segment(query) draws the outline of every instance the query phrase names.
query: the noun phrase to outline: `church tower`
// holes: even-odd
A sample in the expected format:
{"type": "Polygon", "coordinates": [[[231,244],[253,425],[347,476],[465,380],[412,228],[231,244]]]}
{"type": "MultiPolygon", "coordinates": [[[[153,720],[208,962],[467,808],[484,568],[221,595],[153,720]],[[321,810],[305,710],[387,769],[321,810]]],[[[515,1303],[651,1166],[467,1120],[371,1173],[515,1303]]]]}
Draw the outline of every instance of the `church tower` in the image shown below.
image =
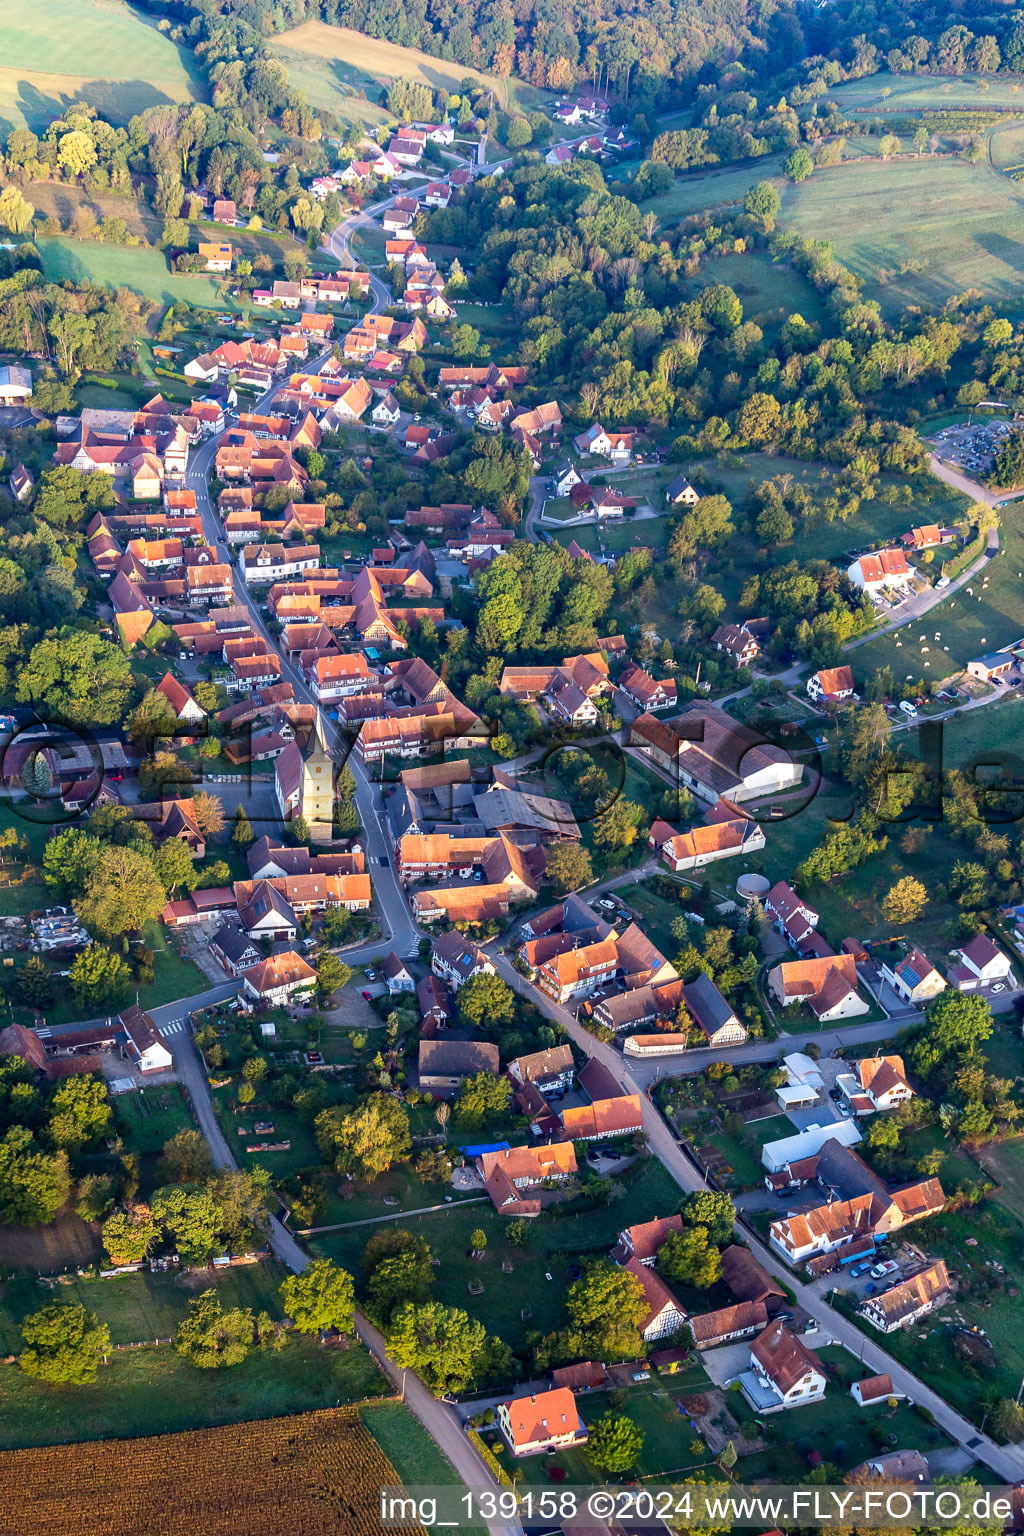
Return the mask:
{"type": "Polygon", "coordinates": [[[322,715],[318,709],[303,758],[299,791],[298,814],[306,820],[313,843],[331,842],[333,835],[333,810],[334,806],[333,763],[326,746],[322,715]]]}

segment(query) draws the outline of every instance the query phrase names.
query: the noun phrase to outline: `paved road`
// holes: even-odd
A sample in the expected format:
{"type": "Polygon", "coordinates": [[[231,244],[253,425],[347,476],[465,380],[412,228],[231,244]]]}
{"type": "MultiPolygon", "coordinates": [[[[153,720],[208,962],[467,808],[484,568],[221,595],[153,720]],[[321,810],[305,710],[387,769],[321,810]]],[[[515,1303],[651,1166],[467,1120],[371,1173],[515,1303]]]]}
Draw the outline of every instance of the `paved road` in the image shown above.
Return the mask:
{"type": "MultiPolygon", "coordinates": [[[[801,1308],[821,1325],[824,1334],[845,1345],[873,1373],[889,1372],[897,1389],[932,1412],[939,1427],[1009,1484],[1024,1478],[1024,1447],[1015,1445],[1000,1447],[953,1409],[941,1397],[886,1353],[882,1346],[865,1337],[853,1323],[834,1311],[820,1294],[787,1271],[780,1257],[743,1227],[738,1233],[769,1272],[783,1273],[801,1308]]],[[[568,1010],[552,1001],[516,973],[511,965],[491,947],[490,952],[499,973],[520,994],[527,997],[547,1016],[564,1027],[572,1039],[589,1056],[597,1057],[627,1092],[640,1094],[643,1107],[643,1127],[652,1150],[683,1190],[692,1191],[708,1187],[705,1180],[687,1158],[660,1113],[647,1097],[646,1090],[631,1064],[628,1068],[620,1054],[582,1029],[568,1010]]]]}

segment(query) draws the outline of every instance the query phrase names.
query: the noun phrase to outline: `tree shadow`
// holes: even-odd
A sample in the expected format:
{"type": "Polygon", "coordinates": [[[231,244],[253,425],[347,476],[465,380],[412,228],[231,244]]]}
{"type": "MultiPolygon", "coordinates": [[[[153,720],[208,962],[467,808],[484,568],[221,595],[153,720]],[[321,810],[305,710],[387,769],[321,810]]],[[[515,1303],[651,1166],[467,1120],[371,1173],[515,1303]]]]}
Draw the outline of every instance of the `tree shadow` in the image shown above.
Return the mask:
{"type": "Polygon", "coordinates": [[[119,80],[96,79],[84,82],[74,92],[47,94],[29,80],[18,81],[17,106],[29,127],[36,131],[42,129],[78,103],[94,107],[101,116],[115,125],[126,125],[130,118],[156,106],[175,104],[175,99],[153,84],[142,79],[119,80]]]}

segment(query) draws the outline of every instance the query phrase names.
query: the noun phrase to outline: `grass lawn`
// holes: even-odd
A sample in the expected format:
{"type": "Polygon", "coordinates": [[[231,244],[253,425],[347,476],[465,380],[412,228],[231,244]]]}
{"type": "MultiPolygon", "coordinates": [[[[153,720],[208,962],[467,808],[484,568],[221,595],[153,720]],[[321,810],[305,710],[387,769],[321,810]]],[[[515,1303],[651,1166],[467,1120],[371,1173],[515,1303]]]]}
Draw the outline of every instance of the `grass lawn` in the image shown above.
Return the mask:
{"type": "MultiPolygon", "coordinates": [[[[1021,573],[1024,569],[1024,535],[1016,512],[1004,509],[1000,531],[1000,550],[967,585],[954,593],[929,612],[923,621],[913,620],[889,634],[857,647],[851,656],[857,675],[863,677],[879,666],[890,665],[898,681],[908,677],[935,681],[960,671],[972,658],[1007,646],[1024,636],[1024,623],[1019,606],[1021,573]]],[[[983,712],[987,731],[992,712],[987,707],[983,712]]]]}
{"type": "Polygon", "coordinates": [[[141,1272],[108,1279],[68,1277],[71,1283],[48,1289],[29,1277],[14,1278],[0,1285],[0,1353],[15,1353],[20,1346],[20,1322],[52,1298],[65,1303],[79,1302],[109,1326],[114,1345],[137,1343],[171,1336],[194,1295],[214,1286],[224,1307],[242,1306],[270,1312],[276,1319],[284,1315],[278,1291],[288,1272],[277,1260],[191,1274],[141,1272]]]}
{"type": "Polygon", "coordinates": [[[181,1087],[172,1082],[116,1096],[113,1100],[117,1134],[124,1140],[127,1149],[144,1155],[160,1153],[167,1141],[181,1130],[192,1128],[193,1122],[186,1105],[181,1087]]]}
{"type": "MultiPolygon", "coordinates": [[[[990,1200],[954,1213],[949,1211],[918,1226],[913,1239],[933,1257],[944,1259],[958,1286],[954,1301],[910,1329],[885,1335],[885,1348],[974,1422],[979,1424],[990,1396],[1015,1396],[1024,1372],[1024,1297],[1016,1286],[1024,1230],[1019,1219],[1001,1204],[990,1200]],[[961,1327],[985,1329],[992,1347],[972,1359],[962,1358],[957,1348],[961,1327]],[[1004,1273],[991,1269],[990,1263],[1002,1265],[1004,1273]],[[976,1246],[968,1246],[967,1239],[974,1238],[976,1246]]],[[[862,1330],[876,1342],[880,1336],[865,1324],[862,1330]]]]}
{"type": "MultiPolygon", "coordinates": [[[[839,1346],[829,1346],[818,1352],[830,1378],[824,1400],[804,1406],[793,1416],[791,1433],[776,1419],[779,1435],[766,1450],[740,1459],[733,1476],[745,1483],[765,1478],[778,1483],[804,1483],[809,1469],[807,1459],[796,1446],[799,1439],[807,1438],[826,1460],[844,1469],[864,1461],[880,1449],[870,1433],[874,1426],[881,1425],[887,1434],[895,1435],[897,1445],[919,1447],[927,1453],[951,1443],[939,1429],[927,1427],[913,1408],[902,1402],[894,1411],[882,1406],[865,1410],[858,1407],[849,1392],[849,1385],[866,1373],[855,1357],[839,1346]]],[[[751,1412],[739,1394],[728,1394],[729,1406],[741,1419],[751,1412]]]]}
{"type": "Polygon", "coordinates": [[[731,286],[742,302],[745,319],[753,321],[767,331],[776,330],[789,315],[798,314],[811,323],[818,323],[823,319],[824,309],[820,297],[803,275],[787,264],[774,261],[764,253],[751,252],[721,256],[703,263],[694,285],[699,291],[711,284],[723,283],[731,286]]]}
{"type": "Polygon", "coordinates": [[[506,108],[517,103],[524,109],[536,106],[547,94],[516,80],[496,78],[457,62],[451,62],[346,28],[308,21],[270,42],[271,52],[286,66],[292,85],[303,90],[312,106],[326,107],[340,116],[373,125],[390,120],[390,115],[377,105],[383,85],[398,78],[428,84],[433,90],[445,86],[450,93],[458,93],[462,81],[468,77],[494,90],[499,103],[506,108]]]}
{"type": "Polygon", "coordinates": [[[87,101],[109,121],[126,125],[130,117],[160,103],[206,98],[201,75],[189,50],[177,46],[150,20],[120,0],[50,0],[42,7],[30,0],[4,0],[4,46],[0,71],[0,127],[5,135],[13,128],[26,126],[39,131],[73,101],[87,101]]]}
{"type": "Polygon", "coordinates": [[[90,281],[113,288],[124,286],[161,304],[170,304],[184,299],[193,306],[235,311],[238,306],[233,300],[219,297],[219,283],[216,278],[199,274],[178,274],[170,272],[164,253],[150,248],[131,248],[61,237],[40,236],[37,241],[46,279],[51,282],[90,281]]]}
{"type": "Polygon", "coordinates": [[[834,100],[845,111],[855,111],[861,108],[884,109],[887,113],[942,108],[950,110],[963,107],[979,108],[1009,106],[1024,108],[1024,96],[1017,81],[992,79],[986,76],[902,75],[882,72],[830,88],[827,99],[834,100]]]}
{"type": "Polygon", "coordinates": [[[805,183],[784,187],[779,226],[805,235],[830,240],[836,257],[866,281],[866,296],[877,299],[892,313],[912,303],[942,303],[950,294],[977,287],[989,301],[1020,312],[1024,256],[1017,238],[1024,201],[1024,189],[984,163],[973,166],[964,161],[924,157],[915,160],[870,163],[818,169],[805,183]]]}
{"type": "MultiPolygon", "coordinates": [[[[548,1332],[563,1322],[565,1290],[579,1254],[600,1254],[612,1246],[622,1226],[672,1212],[681,1198],[677,1184],[656,1159],[646,1159],[633,1183],[623,1179],[624,1197],[596,1210],[568,1216],[546,1215],[530,1225],[527,1242],[522,1248],[506,1241],[507,1222],[487,1203],[458,1206],[422,1216],[399,1216],[399,1225],[423,1237],[440,1263],[434,1270],[434,1296],[445,1304],[462,1308],[515,1348],[528,1331],[548,1332]],[[487,1233],[486,1257],[480,1261],[469,1258],[471,1232],[478,1228],[487,1233]],[[470,1296],[469,1285],[478,1280],[484,1285],[483,1295],[470,1296]],[[512,1264],[512,1273],[502,1273],[502,1262],[512,1264]]],[[[376,1228],[364,1227],[314,1236],[309,1245],[315,1253],[332,1258],[361,1278],[361,1256],[376,1228]]]]}
{"type": "Polygon", "coordinates": [[[323,1350],[310,1338],[292,1335],[281,1351],[253,1352],[242,1364],[222,1372],[211,1383],[209,1371],[197,1369],[176,1355],[171,1346],[114,1352],[93,1385],[64,1387],[35,1382],[12,1367],[0,1367],[0,1449],[159,1434],[332,1407],[383,1395],[390,1390],[369,1355],[357,1344],[345,1350],[323,1350]]]}
{"type": "Polygon", "coordinates": [[[715,1148],[726,1160],[733,1172],[734,1186],[738,1189],[757,1188],[765,1177],[763,1168],[750,1148],[737,1138],[722,1132],[713,1135],[707,1139],[707,1144],[715,1148]]]}

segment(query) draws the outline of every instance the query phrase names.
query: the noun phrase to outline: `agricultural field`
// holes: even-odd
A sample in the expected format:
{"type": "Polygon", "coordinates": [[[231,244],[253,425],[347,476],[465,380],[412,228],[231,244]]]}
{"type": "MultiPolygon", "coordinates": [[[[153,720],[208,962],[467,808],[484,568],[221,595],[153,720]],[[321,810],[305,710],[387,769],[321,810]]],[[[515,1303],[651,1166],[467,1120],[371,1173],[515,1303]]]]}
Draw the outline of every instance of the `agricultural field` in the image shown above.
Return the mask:
{"type": "Polygon", "coordinates": [[[49,0],[45,7],[28,0],[4,0],[4,46],[0,67],[0,130],[5,138],[10,129],[25,126],[39,131],[74,101],[83,101],[97,108],[109,121],[126,124],[131,116],[162,103],[205,98],[201,76],[190,53],[171,42],[156,25],[121,0],[49,0]]]}
{"type": "Polygon", "coordinates": [[[889,314],[911,303],[942,303],[950,294],[977,287],[992,302],[1019,311],[1024,254],[1018,237],[1024,202],[1024,188],[984,164],[973,166],[963,160],[924,158],[819,169],[804,183],[784,187],[779,226],[809,237],[830,239],[836,256],[866,282],[867,297],[877,298],[889,314]]]}
{"type": "Polygon", "coordinates": [[[183,300],[194,306],[233,311],[239,308],[234,301],[220,296],[220,282],[215,277],[198,274],[178,274],[170,272],[164,253],[150,248],[131,248],[94,242],[80,242],[69,237],[41,237],[37,239],[46,279],[55,282],[71,281],[80,282],[89,281],[115,288],[123,285],[163,306],[183,300]]]}
{"type": "Polygon", "coordinates": [[[812,324],[821,322],[824,312],[820,297],[806,279],[790,265],[772,260],[767,254],[756,252],[721,256],[704,262],[694,284],[695,292],[713,284],[726,284],[732,287],[742,302],[745,320],[753,321],[770,334],[776,333],[786,318],[798,314],[812,324]]]}
{"type": "Polygon", "coordinates": [[[285,66],[293,86],[304,91],[311,106],[325,108],[344,118],[364,122],[369,128],[391,120],[389,114],[378,105],[382,88],[395,79],[404,79],[457,93],[466,78],[493,88],[502,107],[534,107],[544,94],[520,82],[490,76],[456,62],[446,61],[412,48],[406,48],[345,28],[309,21],[271,41],[270,50],[285,66]]]}
{"type": "Polygon", "coordinates": [[[0,1457],[0,1477],[8,1488],[18,1488],[18,1526],[22,1536],[51,1536],[54,1531],[74,1530],[81,1536],[102,1536],[131,1524],[132,1530],[183,1529],[230,1536],[241,1529],[251,1536],[287,1529],[308,1536],[372,1536],[379,1528],[378,1487],[398,1482],[398,1475],[354,1407],[187,1433],[152,1441],[110,1440],[84,1447],[10,1451],[0,1457]],[[225,1472],[230,1467],[230,1497],[226,1497],[225,1472]]]}

